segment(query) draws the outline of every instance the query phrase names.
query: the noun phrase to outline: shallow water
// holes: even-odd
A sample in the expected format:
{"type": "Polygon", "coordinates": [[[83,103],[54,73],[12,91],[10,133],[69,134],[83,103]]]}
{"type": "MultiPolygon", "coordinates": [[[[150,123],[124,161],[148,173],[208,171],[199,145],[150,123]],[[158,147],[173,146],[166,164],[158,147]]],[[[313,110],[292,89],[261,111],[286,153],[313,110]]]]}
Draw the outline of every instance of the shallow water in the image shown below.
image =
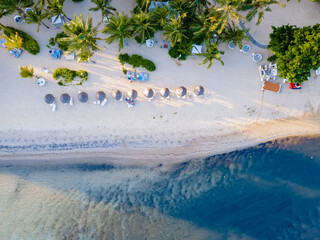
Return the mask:
{"type": "Polygon", "coordinates": [[[266,143],[252,148],[202,159],[197,159],[173,166],[161,165],[154,167],[132,166],[104,164],[86,164],[82,163],[68,164],[37,162],[27,164],[17,163],[0,163],[0,239],[176,239],[320,239],[320,137],[306,138],[289,138],[266,143]]]}

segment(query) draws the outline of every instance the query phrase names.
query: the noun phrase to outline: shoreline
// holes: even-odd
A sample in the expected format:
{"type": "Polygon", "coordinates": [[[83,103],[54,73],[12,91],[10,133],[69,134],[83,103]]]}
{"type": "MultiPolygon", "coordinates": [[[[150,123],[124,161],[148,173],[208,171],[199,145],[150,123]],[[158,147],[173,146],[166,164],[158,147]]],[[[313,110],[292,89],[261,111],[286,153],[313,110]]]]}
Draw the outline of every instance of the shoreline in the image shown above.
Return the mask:
{"type": "MultiPolygon", "coordinates": [[[[6,153],[0,152],[0,162],[11,161],[24,162],[28,161],[63,162],[68,161],[68,163],[77,162],[95,163],[100,162],[110,162],[120,164],[128,163],[129,164],[171,164],[180,163],[197,158],[203,158],[249,148],[264,143],[278,139],[297,137],[314,137],[320,134],[320,118],[319,114],[309,116],[298,118],[284,119],[267,121],[264,123],[257,123],[251,124],[245,129],[218,136],[199,136],[194,142],[175,146],[174,147],[164,146],[155,148],[151,147],[130,147],[130,144],[124,147],[120,147],[98,148],[97,146],[81,149],[42,151],[24,151],[12,153],[6,153]],[[88,161],[91,157],[93,159],[88,161]]],[[[140,145],[137,141],[135,144],[140,145]]]]}

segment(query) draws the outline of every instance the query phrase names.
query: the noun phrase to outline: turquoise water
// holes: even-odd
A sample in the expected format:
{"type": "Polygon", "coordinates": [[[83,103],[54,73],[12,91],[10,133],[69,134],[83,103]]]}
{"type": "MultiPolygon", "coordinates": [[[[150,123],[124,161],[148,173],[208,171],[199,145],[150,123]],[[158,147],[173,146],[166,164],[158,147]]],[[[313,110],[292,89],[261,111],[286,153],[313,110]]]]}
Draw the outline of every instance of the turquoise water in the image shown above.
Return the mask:
{"type": "Polygon", "coordinates": [[[0,163],[0,239],[156,239],[320,239],[320,137],[312,138],[289,138],[266,143],[252,148],[202,159],[195,159],[181,164],[169,165],[164,163],[152,166],[79,163],[74,164],[38,162],[25,164],[21,163],[0,163]]]}

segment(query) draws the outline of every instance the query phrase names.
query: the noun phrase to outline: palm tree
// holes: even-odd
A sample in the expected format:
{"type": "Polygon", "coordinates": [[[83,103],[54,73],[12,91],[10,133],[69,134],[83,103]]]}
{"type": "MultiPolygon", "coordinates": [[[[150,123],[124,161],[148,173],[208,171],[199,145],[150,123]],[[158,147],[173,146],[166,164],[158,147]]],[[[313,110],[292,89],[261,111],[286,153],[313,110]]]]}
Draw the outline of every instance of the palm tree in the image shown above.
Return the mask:
{"type": "Polygon", "coordinates": [[[91,8],[90,7],[89,11],[97,11],[101,10],[102,14],[102,21],[105,17],[109,18],[109,15],[114,15],[113,11],[116,12],[116,9],[110,6],[110,1],[112,0],[92,0],[90,1],[97,5],[95,6],[97,7],[91,8]]]}
{"type": "Polygon", "coordinates": [[[4,45],[9,51],[13,49],[20,49],[22,47],[23,43],[23,39],[19,36],[17,32],[14,34],[9,35],[11,36],[4,35],[4,39],[6,40],[6,44],[5,42],[4,45]]]}
{"type": "Polygon", "coordinates": [[[211,4],[210,1],[206,0],[193,0],[192,3],[192,5],[196,7],[199,12],[203,10],[203,8],[207,9],[211,4]]]}
{"type": "Polygon", "coordinates": [[[80,62],[90,61],[93,51],[99,50],[103,50],[97,46],[96,41],[99,40],[104,40],[95,36],[103,30],[97,31],[98,26],[99,27],[100,23],[96,26],[92,28],[92,18],[90,18],[90,14],[88,13],[85,22],[82,15],[76,16],[75,15],[75,19],[66,24],[62,27],[63,31],[67,36],[58,40],[58,42],[62,42],[68,44],[68,49],[66,52],[67,55],[73,52],[77,53],[77,60],[80,62]]]}
{"type": "Polygon", "coordinates": [[[215,23],[209,20],[205,14],[204,12],[199,12],[197,16],[196,15],[196,19],[189,29],[193,32],[194,38],[198,39],[201,38],[205,43],[207,48],[209,48],[212,40],[215,37],[216,31],[212,31],[213,26],[215,23]]]}
{"type": "Polygon", "coordinates": [[[124,42],[126,38],[130,38],[132,35],[132,26],[130,25],[130,21],[127,15],[123,15],[125,14],[123,12],[119,13],[116,12],[116,14],[110,18],[110,19],[104,30],[104,33],[111,35],[106,39],[106,42],[110,44],[116,40],[119,40],[119,52],[124,46],[124,42]]]}
{"type": "Polygon", "coordinates": [[[228,42],[233,41],[233,43],[236,47],[238,44],[241,49],[242,47],[242,41],[245,40],[250,40],[250,39],[246,34],[249,30],[250,29],[243,30],[245,29],[241,29],[234,24],[234,22],[231,23],[233,24],[228,23],[219,37],[223,42],[228,42]]]}
{"type": "Polygon", "coordinates": [[[158,26],[158,29],[161,30],[162,30],[164,26],[167,22],[167,20],[171,17],[172,13],[166,6],[162,6],[164,7],[156,7],[152,13],[152,16],[155,22],[158,26]]]}
{"type": "Polygon", "coordinates": [[[34,77],[34,71],[32,66],[30,65],[29,69],[28,66],[24,66],[24,67],[19,66],[20,70],[20,76],[23,78],[30,78],[34,77]]]}
{"type": "Polygon", "coordinates": [[[174,46],[177,42],[181,42],[184,38],[187,38],[185,34],[186,30],[183,28],[182,19],[187,15],[185,14],[182,15],[181,14],[178,18],[172,17],[168,23],[164,26],[164,31],[163,35],[167,37],[165,38],[168,39],[170,38],[170,40],[174,46]]]}
{"type": "Polygon", "coordinates": [[[220,34],[223,30],[229,21],[233,20],[237,23],[239,23],[239,19],[243,19],[243,17],[237,11],[239,7],[243,0],[217,0],[217,6],[214,8],[209,9],[209,13],[208,18],[212,23],[214,23],[211,28],[212,31],[217,29],[217,33],[220,34]]]}
{"type": "Polygon", "coordinates": [[[21,16],[25,17],[25,15],[22,9],[22,8],[26,8],[32,6],[33,4],[33,0],[1,0],[0,3],[0,18],[7,15],[10,15],[17,11],[19,12],[21,16]]]}
{"type": "Polygon", "coordinates": [[[48,12],[42,13],[42,9],[36,7],[32,9],[34,10],[32,11],[28,11],[26,15],[26,19],[25,19],[27,24],[32,24],[34,23],[38,25],[37,30],[37,32],[39,32],[39,28],[41,24],[45,26],[48,30],[49,28],[49,26],[48,26],[42,21],[48,17],[48,12]]]}
{"type": "Polygon", "coordinates": [[[247,6],[251,6],[252,8],[249,12],[246,17],[246,20],[251,21],[255,16],[258,12],[258,20],[256,24],[257,25],[259,25],[262,20],[264,16],[264,11],[271,11],[269,5],[273,4],[277,4],[283,7],[287,6],[283,3],[276,0],[251,0],[251,3],[245,2],[247,6]]]}
{"type": "Polygon", "coordinates": [[[136,0],[137,4],[138,4],[138,8],[142,11],[147,12],[149,7],[152,0],[136,0]]]}
{"type": "Polygon", "coordinates": [[[152,17],[151,13],[144,12],[140,11],[139,13],[133,14],[132,18],[131,19],[131,24],[133,28],[133,33],[136,37],[137,42],[141,44],[145,42],[148,39],[152,38],[157,30],[157,25],[152,17]]]}
{"type": "Polygon", "coordinates": [[[37,8],[43,9],[46,4],[47,0],[37,0],[37,1],[34,6],[35,7],[39,7],[37,8]]]}
{"type": "Polygon", "coordinates": [[[48,17],[57,17],[61,15],[65,16],[70,22],[72,20],[67,16],[63,10],[63,5],[65,0],[47,0],[47,5],[48,17]]]}
{"type": "Polygon", "coordinates": [[[185,13],[189,13],[190,15],[194,15],[196,9],[193,2],[192,2],[188,0],[175,0],[173,1],[169,1],[169,5],[172,10],[180,15],[181,15],[185,13]]]}
{"type": "Polygon", "coordinates": [[[208,51],[204,53],[195,54],[197,55],[204,56],[205,58],[200,65],[203,64],[207,64],[205,63],[209,62],[209,64],[207,68],[208,70],[212,65],[214,60],[216,60],[220,61],[223,66],[224,64],[224,63],[221,59],[220,54],[224,54],[224,52],[223,51],[219,51],[216,44],[212,43],[210,48],[206,50],[208,51]]]}

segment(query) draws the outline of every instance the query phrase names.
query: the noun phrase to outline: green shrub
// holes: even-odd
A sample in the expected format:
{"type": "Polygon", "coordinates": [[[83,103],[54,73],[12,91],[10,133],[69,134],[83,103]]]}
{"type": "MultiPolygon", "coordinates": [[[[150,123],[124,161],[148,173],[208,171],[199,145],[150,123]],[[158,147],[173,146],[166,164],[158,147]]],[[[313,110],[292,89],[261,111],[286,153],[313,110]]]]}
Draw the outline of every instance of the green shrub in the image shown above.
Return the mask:
{"type": "Polygon", "coordinates": [[[77,71],[68,69],[69,68],[56,68],[53,74],[53,78],[57,80],[59,80],[58,83],[59,85],[66,86],[66,84],[70,85],[74,85],[72,84],[73,80],[77,77],[80,78],[80,82],[75,84],[78,85],[82,85],[83,80],[84,81],[87,81],[88,75],[88,74],[86,71],[82,70],[77,71]]]}
{"type": "Polygon", "coordinates": [[[56,42],[54,38],[52,36],[49,40],[49,45],[51,46],[55,46],[56,42]]]}
{"type": "Polygon", "coordinates": [[[15,34],[17,32],[19,36],[23,39],[23,43],[22,46],[25,50],[34,55],[35,55],[40,52],[40,48],[39,45],[36,40],[26,33],[20,30],[16,29],[12,27],[5,26],[3,29],[5,35],[10,36],[11,34],[15,34]]]}
{"type": "Polygon", "coordinates": [[[63,32],[59,33],[55,36],[55,39],[54,39],[56,43],[57,43],[59,48],[63,51],[67,51],[68,49],[68,44],[65,42],[60,42],[59,40],[60,38],[69,37],[63,32]]]}
{"type": "Polygon", "coordinates": [[[168,52],[168,54],[169,54],[171,58],[178,58],[180,54],[178,51],[178,48],[175,46],[174,46],[170,48],[168,52]]]}
{"type": "Polygon", "coordinates": [[[276,55],[271,55],[273,56],[270,56],[267,60],[270,62],[275,62],[277,59],[276,55]]]}
{"type": "Polygon", "coordinates": [[[143,67],[149,71],[155,71],[156,69],[156,68],[155,64],[151,61],[147,59],[143,59],[142,62],[142,67],[143,67]]]}
{"type": "Polygon", "coordinates": [[[122,68],[123,73],[126,74],[127,74],[127,72],[128,70],[124,68],[122,68]]]}
{"type": "Polygon", "coordinates": [[[130,59],[129,58],[128,64],[132,65],[134,69],[135,68],[140,67],[142,64],[142,60],[143,60],[142,56],[134,54],[133,54],[130,59]]]}
{"type": "Polygon", "coordinates": [[[84,0],[71,0],[74,2],[82,2],[84,0]]]}
{"type": "Polygon", "coordinates": [[[121,64],[123,65],[127,62],[129,61],[130,57],[127,53],[123,54],[120,54],[118,58],[121,64]]]}
{"type": "MultiPolygon", "coordinates": [[[[133,68],[142,67],[149,71],[155,71],[156,69],[156,68],[155,64],[151,61],[147,59],[144,59],[142,56],[134,54],[131,56],[126,53],[124,54],[119,54],[119,56],[118,58],[121,64],[123,65],[126,63],[133,66],[133,68]]],[[[124,67],[123,70],[124,72],[124,67]]]]}

